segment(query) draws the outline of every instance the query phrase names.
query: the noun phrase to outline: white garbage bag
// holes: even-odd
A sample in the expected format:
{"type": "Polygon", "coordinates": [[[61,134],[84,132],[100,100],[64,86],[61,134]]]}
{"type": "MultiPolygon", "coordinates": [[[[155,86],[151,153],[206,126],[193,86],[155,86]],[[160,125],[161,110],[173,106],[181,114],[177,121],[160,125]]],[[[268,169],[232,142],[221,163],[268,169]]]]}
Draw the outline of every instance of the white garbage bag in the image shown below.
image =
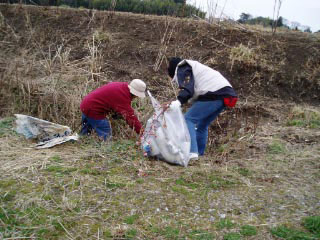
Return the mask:
{"type": "Polygon", "coordinates": [[[167,162],[183,166],[187,166],[189,161],[190,145],[191,144],[189,132],[186,124],[185,119],[180,106],[175,104],[170,105],[170,106],[164,113],[163,109],[157,100],[153,98],[150,92],[148,92],[151,99],[152,104],[155,111],[152,117],[148,121],[143,135],[141,140],[144,155],[149,156],[155,156],[167,162]]]}
{"type": "Polygon", "coordinates": [[[62,143],[72,140],[78,140],[78,134],[72,135],[72,131],[70,127],[61,125],[40,119],[33,117],[25,115],[19,114],[15,114],[16,120],[16,127],[15,129],[17,133],[22,134],[28,139],[36,139],[40,142],[34,147],[39,149],[42,148],[49,148],[62,143]]]}

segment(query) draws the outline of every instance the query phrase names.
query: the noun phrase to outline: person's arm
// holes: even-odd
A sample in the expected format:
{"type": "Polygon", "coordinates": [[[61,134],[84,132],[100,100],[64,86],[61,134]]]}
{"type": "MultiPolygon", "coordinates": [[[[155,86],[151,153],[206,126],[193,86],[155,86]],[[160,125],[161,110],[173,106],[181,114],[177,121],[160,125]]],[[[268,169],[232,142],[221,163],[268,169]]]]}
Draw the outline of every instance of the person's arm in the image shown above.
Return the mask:
{"type": "Polygon", "coordinates": [[[177,99],[179,100],[181,104],[182,104],[186,103],[189,99],[193,97],[194,93],[194,79],[191,66],[187,63],[183,65],[178,67],[177,74],[178,83],[180,91],[179,91],[177,99]]]}
{"type": "Polygon", "coordinates": [[[142,129],[142,125],[135,114],[133,108],[129,105],[119,105],[115,110],[115,111],[123,116],[129,126],[133,129],[134,129],[137,134],[141,134],[142,129]]]}

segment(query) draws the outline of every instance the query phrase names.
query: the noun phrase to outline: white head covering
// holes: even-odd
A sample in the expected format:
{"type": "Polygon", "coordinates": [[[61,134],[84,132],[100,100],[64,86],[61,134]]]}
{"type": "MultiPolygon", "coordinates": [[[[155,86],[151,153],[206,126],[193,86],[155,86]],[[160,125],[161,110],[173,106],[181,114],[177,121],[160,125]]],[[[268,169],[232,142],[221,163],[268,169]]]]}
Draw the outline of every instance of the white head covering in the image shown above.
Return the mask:
{"type": "Polygon", "coordinates": [[[128,86],[130,90],[130,91],[132,94],[141,98],[143,98],[145,97],[146,85],[142,80],[138,79],[133,79],[135,80],[132,80],[128,86]]]}

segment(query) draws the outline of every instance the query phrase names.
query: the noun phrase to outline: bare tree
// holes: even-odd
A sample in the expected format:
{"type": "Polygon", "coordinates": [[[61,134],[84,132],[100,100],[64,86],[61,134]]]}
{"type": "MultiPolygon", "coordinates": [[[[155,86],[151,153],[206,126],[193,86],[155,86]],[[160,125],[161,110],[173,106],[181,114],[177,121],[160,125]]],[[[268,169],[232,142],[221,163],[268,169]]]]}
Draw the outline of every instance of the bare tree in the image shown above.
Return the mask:
{"type": "Polygon", "coordinates": [[[207,0],[207,10],[209,23],[213,23],[213,20],[214,22],[217,6],[218,2],[217,4],[214,0],[207,0]]]}
{"type": "Polygon", "coordinates": [[[295,30],[299,30],[299,29],[301,26],[302,25],[298,22],[294,21],[292,22],[291,23],[291,28],[295,30]]]}
{"type": "Polygon", "coordinates": [[[109,15],[112,19],[115,14],[115,9],[117,4],[117,0],[112,0],[111,3],[109,10],[110,11],[110,15],[109,15]]]}
{"type": "Polygon", "coordinates": [[[225,0],[221,13],[220,16],[220,19],[224,13],[225,8],[227,4],[227,0],[225,0]]]}
{"type": "Polygon", "coordinates": [[[282,0],[275,0],[274,5],[273,15],[272,32],[274,35],[276,32],[276,31],[278,24],[280,10],[282,2],[282,0]]]}
{"type": "Polygon", "coordinates": [[[216,19],[219,23],[220,22],[224,14],[224,12],[227,2],[227,0],[224,0],[223,5],[223,7],[219,6],[219,0],[207,0],[207,10],[209,23],[213,23],[216,19]]]}

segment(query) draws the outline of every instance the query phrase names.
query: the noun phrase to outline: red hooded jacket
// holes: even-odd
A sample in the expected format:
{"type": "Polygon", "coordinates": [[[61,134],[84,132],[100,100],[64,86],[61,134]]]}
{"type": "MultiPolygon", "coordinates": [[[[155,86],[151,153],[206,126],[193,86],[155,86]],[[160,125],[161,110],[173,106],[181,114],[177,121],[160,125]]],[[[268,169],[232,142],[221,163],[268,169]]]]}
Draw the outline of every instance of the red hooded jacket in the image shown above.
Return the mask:
{"type": "Polygon", "coordinates": [[[139,134],[141,130],[142,126],[140,122],[136,116],[132,107],[131,106],[132,97],[127,82],[113,82],[105,85],[93,91],[86,96],[82,101],[80,105],[80,108],[83,114],[90,118],[97,120],[105,119],[108,113],[113,111],[122,115],[125,119],[129,126],[135,130],[139,134]]]}

